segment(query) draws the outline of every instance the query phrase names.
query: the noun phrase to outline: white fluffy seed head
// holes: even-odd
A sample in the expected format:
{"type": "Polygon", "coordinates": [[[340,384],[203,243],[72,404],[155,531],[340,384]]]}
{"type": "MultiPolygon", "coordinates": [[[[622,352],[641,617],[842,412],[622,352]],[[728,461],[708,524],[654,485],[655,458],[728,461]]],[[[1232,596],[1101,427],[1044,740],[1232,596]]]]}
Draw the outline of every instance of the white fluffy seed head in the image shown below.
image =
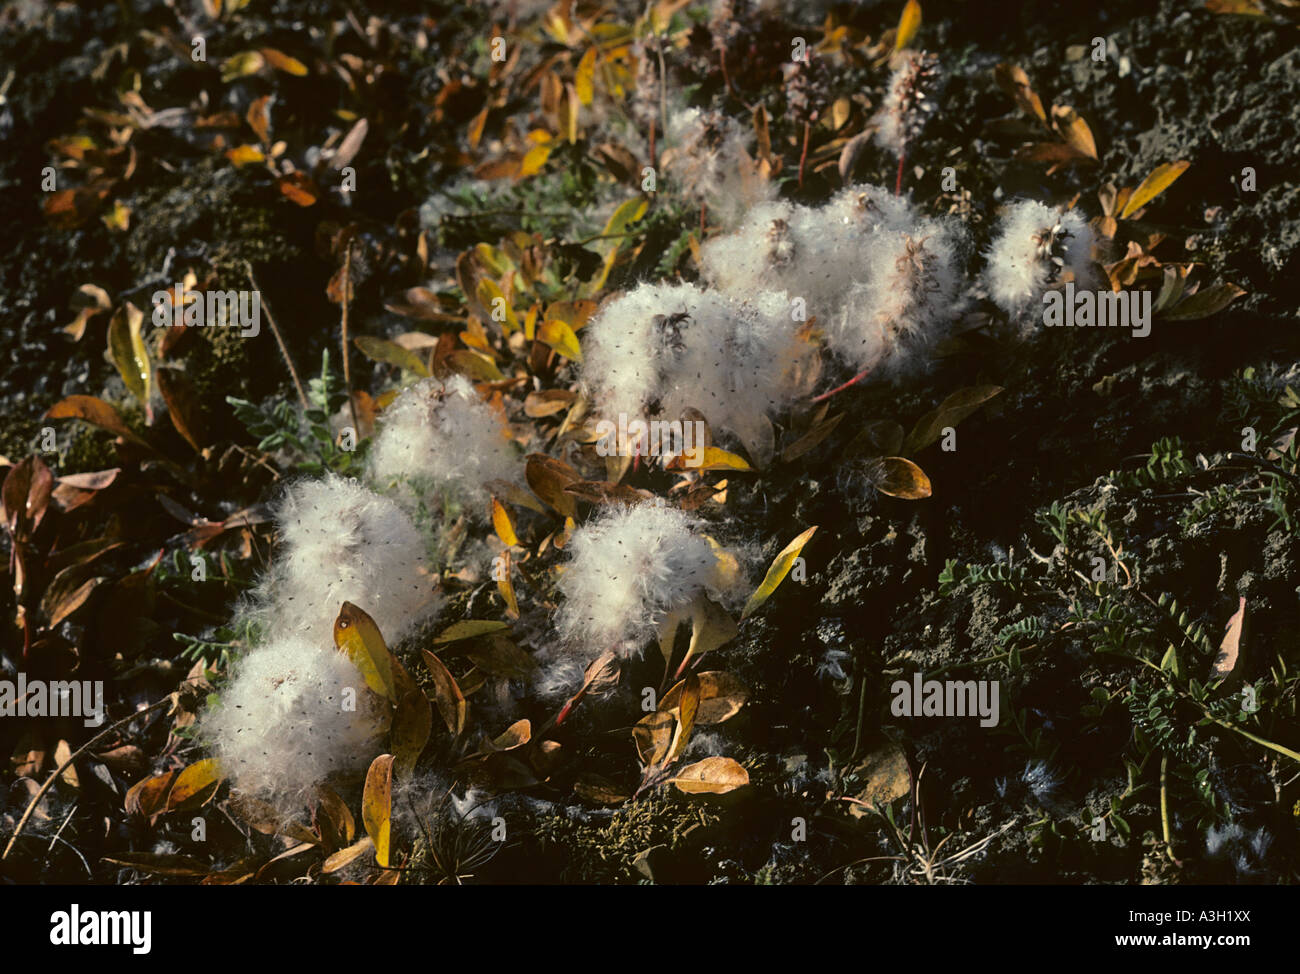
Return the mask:
{"type": "Polygon", "coordinates": [[[470,505],[472,512],[484,513],[489,495],[483,484],[494,479],[517,482],[523,470],[504,417],[478,395],[469,379],[458,375],[443,381],[428,378],[402,392],[381,415],[378,432],[371,446],[368,474],[379,489],[392,492],[401,501],[420,499],[437,511],[450,502],[470,505]]]}
{"type": "Polygon", "coordinates": [[[941,78],[937,56],[924,52],[903,52],[891,78],[883,105],[875,120],[878,126],[875,137],[878,144],[897,156],[904,156],[937,108],[937,99],[941,78]]]}
{"type": "Polygon", "coordinates": [[[652,504],[609,508],[575,531],[566,549],[571,557],[557,583],[564,597],[557,625],[568,648],[576,657],[588,662],[610,648],[626,655],[637,654],[651,638],[667,613],[689,606],[702,593],[724,596],[732,584],[712,544],[703,534],[699,522],[678,509],[652,504]]]}
{"type": "Polygon", "coordinates": [[[344,601],[351,601],[371,615],[390,645],[399,640],[438,609],[440,602],[426,555],[426,542],[408,515],[394,501],[352,481],[331,474],[322,480],[305,480],[291,485],[274,510],[280,541],[269,572],[255,592],[249,614],[269,642],[298,636],[326,649],[332,646],[333,623],[344,601]]]}
{"type": "Polygon", "coordinates": [[[989,298],[1017,322],[1030,331],[1040,316],[1043,295],[1050,289],[1058,289],[1071,279],[1081,289],[1096,287],[1096,279],[1091,260],[1093,232],[1082,216],[1075,209],[1062,213],[1037,201],[1027,200],[1011,204],[1002,215],[998,234],[988,252],[985,277],[989,298]]]}
{"type": "Polygon", "coordinates": [[[782,412],[799,391],[799,367],[811,347],[799,336],[800,322],[796,320],[788,297],[780,292],[758,292],[743,300],[688,284],[644,284],[608,304],[584,329],[583,379],[599,413],[616,423],[621,413],[629,422],[662,418],[677,421],[689,406],[700,410],[715,430],[730,432],[749,445],[756,425],[782,412]]]}
{"type": "Polygon", "coordinates": [[[671,111],[662,161],[670,190],[681,193],[694,202],[708,204],[711,220],[727,228],[734,227],[753,207],[773,199],[778,191],[772,181],[761,177],[749,149],[752,133],[733,119],[719,112],[690,108],[671,111]]]}
{"type": "Polygon", "coordinates": [[[847,289],[842,308],[826,323],[827,346],[845,363],[857,371],[869,369],[894,375],[915,373],[927,363],[930,351],[946,334],[959,306],[963,237],[957,223],[926,219],[907,229],[878,229],[861,242],[865,273],[847,289]]]}
{"type": "Polygon", "coordinates": [[[201,737],[209,741],[223,768],[241,790],[271,801],[289,811],[302,807],[312,789],[337,773],[362,772],[377,750],[388,723],[383,703],[367,689],[364,679],[347,658],[319,639],[290,636],[260,645],[239,663],[232,679],[222,691],[220,705],[205,712],[200,724],[201,737]],[[356,695],[354,710],[344,710],[345,696],[356,695]]]}

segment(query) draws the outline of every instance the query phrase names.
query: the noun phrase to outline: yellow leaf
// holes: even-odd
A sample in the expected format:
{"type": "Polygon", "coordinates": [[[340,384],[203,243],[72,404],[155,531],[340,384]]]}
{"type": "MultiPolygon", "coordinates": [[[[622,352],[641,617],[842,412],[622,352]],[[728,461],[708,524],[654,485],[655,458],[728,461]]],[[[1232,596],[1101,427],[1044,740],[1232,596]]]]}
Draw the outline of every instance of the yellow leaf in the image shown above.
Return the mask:
{"type": "Polygon", "coordinates": [[[273,48],[264,48],[259,52],[273,68],[300,77],[308,74],[308,68],[300,61],[273,48]]]}
{"type": "Polygon", "coordinates": [[[508,546],[516,546],[519,544],[516,532],[508,511],[505,507],[495,496],[491,500],[492,520],[497,536],[508,546]]]}
{"type": "Polygon", "coordinates": [[[753,470],[749,463],[741,457],[737,455],[713,446],[707,446],[701,451],[703,455],[702,461],[698,465],[688,462],[685,454],[678,455],[666,465],[668,469],[688,469],[701,472],[718,469],[724,469],[744,472],[753,470]]]}
{"type": "Polygon", "coordinates": [[[591,47],[583,56],[575,72],[575,87],[580,103],[585,106],[592,104],[594,92],[593,88],[594,72],[597,54],[596,47],[591,47]]]}
{"type": "Polygon", "coordinates": [[[521,327],[513,308],[496,282],[489,278],[483,277],[479,282],[477,288],[477,298],[488,312],[493,320],[501,324],[504,332],[508,336],[521,327]]]}
{"type": "Polygon", "coordinates": [[[917,0],[908,0],[900,17],[895,44],[895,50],[902,50],[908,46],[915,36],[921,24],[922,16],[921,4],[917,0]]]}
{"type": "Polygon", "coordinates": [[[1128,219],[1132,214],[1145,205],[1166,189],[1183,174],[1190,165],[1189,160],[1181,160],[1176,162],[1163,164],[1154,169],[1135,190],[1120,214],[1120,219],[1128,219]]]}
{"type": "Polygon", "coordinates": [[[112,208],[100,218],[108,229],[124,232],[129,229],[130,209],[120,201],[114,201],[112,208]]]}
{"type": "Polygon", "coordinates": [[[701,682],[697,674],[691,672],[678,686],[678,721],[673,743],[668,752],[666,763],[674,762],[684,751],[694,727],[700,705],[701,691],[701,682]]]}
{"type": "Polygon", "coordinates": [[[350,602],[344,602],[334,624],[334,640],[337,648],[344,652],[361,673],[370,688],[392,702],[397,700],[395,681],[388,648],[374,620],[364,611],[350,602]]]}
{"type": "Polygon", "coordinates": [[[770,566],[763,581],[749,598],[741,614],[741,620],[746,618],[769,598],[791,570],[804,547],[818,529],[816,525],[802,533],[797,537],[779,553],[770,566]]]}
{"type": "Polygon", "coordinates": [[[518,175],[520,179],[527,178],[539,172],[546,162],[551,152],[551,147],[546,144],[540,144],[532,147],[525,155],[522,161],[518,175]]]}
{"type": "Polygon", "coordinates": [[[680,791],[690,794],[704,793],[723,794],[749,784],[748,772],[738,763],[732,759],[723,757],[710,757],[684,768],[671,781],[680,791]]]}
{"type": "Polygon", "coordinates": [[[381,867],[389,867],[391,831],[391,804],[394,755],[384,754],[376,758],[369,767],[364,786],[362,816],[365,829],[375,848],[376,860],[381,867]]]}
{"type": "Polygon", "coordinates": [[[166,810],[171,811],[198,807],[211,800],[224,777],[219,760],[210,758],[199,761],[185,768],[177,777],[168,795],[166,810]]]}
{"type": "Polygon", "coordinates": [[[648,200],[642,196],[637,196],[621,204],[614,212],[607,224],[602,235],[610,241],[610,248],[606,255],[601,274],[589,285],[588,294],[594,294],[603,289],[621,246],[622,238],[629,225],[640,220],[648,208],[648,200]]]}
{"type": "Polygon", "coordinates": [[[538,329],[537,339],[572,361],[582,363],[582,358],[581,348],[575,333],[569,325],[558,319],[550,319],[542,322],[538,329]]]}
{"type": "Polygon", "coordinates": [[[108,346],[109,354],[128,389],[142,404],[148,405],[151,385],[151,366],[141,332],[143,313],[130,302],[126,302],[112,317],[108,331],[108,346]]]}
{"type": "Polygon", "coordinates": [[[237,167],[241,167],[246,164],[265,161],[265,154],[255,146],[245,144],[228,150],[225,155],[230,162],[237,167]]]}
{"type": "Polygon", "coordinates": [[[221,78],[223,82],[229,82],[241,77],[253,74],[260,70],[265,64],[265,57],[259,51],[246,51],[234,55],[226,60],[223,65],[221,78]]]}
{"type": "Polygon", "coordinates": [[[901,499],[916,500],[932,496],[931,483],[928,477],[915,463],[902,457],[884,457],[873,460],[869,466],[869,477],[878,491],[901,499]]]}

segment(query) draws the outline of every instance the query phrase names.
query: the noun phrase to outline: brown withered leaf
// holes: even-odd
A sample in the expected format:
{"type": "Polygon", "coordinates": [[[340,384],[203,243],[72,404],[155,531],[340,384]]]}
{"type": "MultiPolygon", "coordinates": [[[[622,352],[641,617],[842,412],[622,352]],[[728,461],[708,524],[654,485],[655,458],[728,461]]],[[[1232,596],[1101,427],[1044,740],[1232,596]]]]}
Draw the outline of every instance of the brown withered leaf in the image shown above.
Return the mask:
{"type": "MultiPolygon", "coordinates": [[[[695,720],[699,725],[708,726],[722,723],[738,713],[748,698],[749,690],[738,678],[729,673],[721,671],[705,671],[699,673],[700,689],[699,707],[695,720]]],[[[679,707],[683,683],[679,682],[660,700],[658,710],[671,711],[679,707]]]]}
{"type": "Polygon", "coordinates": [[[406,691],[399,700],[393,717],[390,740],[394,758],[394,775],[402,780],[409,780],[413,772],[419,757],[428,741],[432,728],[432,712],[430,703],[423,691],[417,688],[406,691]]]}
{"type": "Polygon", "coordinates": [[[83,336],[88,323],[91,318],[109,310],[112,304],[106,290],[91,284],[85,284],[78,287],[69,304],[77,313],[76,318],[67,325],[63,326],[63,331],[69,335],[74,342],[79,341],[83,336]]]}
{"type": "Polygon", "coordinates": [[[564,489],[566,493],[590,503],[599,505],[619,503],[627,505],[634,505],[651,499],[655,496],[651,492],[621,484],[617,484],[606,481],[581,481],[567,485],[564,489]]]}
{"type": "Polygon", "coordinates": [[[599,775],[587,771],[578,775],[574,781],[573,790],[579,797],[594,804],[609,805],[620,805],[631,797],[625,790],[599,775]]]}
{"type": "Polygon", "coordinates": [[[782,453],[782,460],[788,462],[797,459],[816,447],[830,435],[847,414],[839,413],[834,416],[820,420],[801,437],[788,445],[782,453]]]}
{"type": "Polygon", "coordinates": [[[1090,128],[1072,107],[1065,105],[1053,105],[1051,113],[1053,127],[1065,142],[1080,156],[1093,162],[1098,162],[1096,143],[1090,128]]]}
{"type": "Polygon", "coordinates": [[[666,763],[671,763],[677,760],[684,752],[694,729],[700,705],[701,693],[701,682],[697,673],[691,672],[675,688],[677,692],[677,726],[672,744],[666,759],[666,763]]]}
{"type": "Polygon", "coordinates": [[[907,436],[899,452],[910,455],[914,454],[940,439],[946,427],[954,427],[1000,393],[1004,388],[994,385],[983,385],[960,389],[951,394],[935,409],[921,417],[907,436]]]}
{"type": "Polygon", "coordinates": [[[911,777],[906,756],[900,747],[891,741],[864,757],[855,770],[855,777],[864,784],[850,807],[850,814],[857,819],[869,815],[875,803],[887,804],[910,793],[911,787],[911,777]]]}
{"type": "Polygon", "coordinates": [[[929,478],[915,463],[902,457],[890,457],[876,458],[868,463],[868,478],[876,489],[885,494],[907,500],[918,500],[931,496],[932,490],[929,478]]]}
{"type": "Polygon", "coordinates": [[[681,769],[671,781],[680,791],[690,794],[724,794],[749,784],[749,777],[745,768],[733,759],[715,756],[707,758],[681,769]]]}
{"type": "Polygon", "coordinates": [[[514,750],[528,743],[532,738],[531,723],[528,719],[521,719],[513,724],[495,739],[484,742],[484,753],[500,753],[514,750]]]}
{"type": "Polygon", "coordinates": [[[300,207],[308,207],[314,205],[321,196],[321,189],[303,172],[292,172],[278,178],[277,183],[280,193],[300,207]]]}
{"type": "Polygon", "coordinates": [[[175,429],[196,452],[201,452],[206,439],[205,421],[196,396],[187,376],[177,370],[160,367],[155,370],[157,386],[167,408],[169,417],[175,429]]]}
{"type": "Polygon", "coordinates": [[[84,566],[74,565],[58,573],[43,592],[40,606],[42,614],[46,617],[50,628],[55,628],[85,605],[96,588],[106,580],[102,577],[94,577],[84,566]]]}
{"type": "Polygon", "coordinates": [[[1232,674],[1238,663],[1241,647],[1246,615],[1246,597],[1240,597],[1238,609],[1229,620],[1225,627],[1226,632],[1212,666],[1212,678],[1225,679],[1232,674]]]}
{"type": "Polygon", "coordinates": [[[575,498],[565,491],[565,487],[582,480],[576,471],[565,462],[542,454],[535,453],[526,456],[525,479],[535,495],[564,517],[576,517],[577,513],[575,498]]]}
{"type": "Polygon", "coordinates": [[[632,729],[632,734],[641,764],[647,768],[657,766],[667,755],[672,744],[677,721],[673,714],[660,711],[656,711],[640,719],[632,729]]]}
{"type": "Polygon", "coordinates": [[[180,877],[206,876],[210,870],[208,866],[190,857],[177,854],[161,854],[136,852],[119,854],[104,857],[104,861],[153,875],[180,877]]]}
{"type": "Polygon", "coordinates": [[[365,117],[357,120],[344,138],[330,161],[330,165],[337,171],[341,170],[352,162],[361,148],[369,129],[369,124],[365,117]]]}
{"type": "Polygon", "coordinates": [[[531,656],[518,647],[513,641],[501,634],[495,634],[472,644],[464,653],[481,670],[490,675],[505,679],[528,680],[536,673],[538,666],[531,656]]]}
{"type": "Polygon", "coordinates": [[[322,872],[327,874],[335,872],[347,866],[375,847],[369,834],[353,844],[329,856],[322,865],[322,872]]]}
{"type": "Polygon", "coordinates": [[[179,774],[179,770],[173,770],[160,775],[144,779],[132,786],[128,791],[124,799],[124,809],[128,815],[136,815],[147,818],[152,822],[165,809],[169,792],[179,774]]]}
{"type": "Polygon", "coordinates": [[[110,486],[121,472],[121,468],[113,468],[106,470],[67,475],[58,478],[52,496],[56,505],[65,512],[72,510],[93,499],[98,492],[110,486]]]}
{"type": "Polygon", "coordinates": [[[550,389],[529,393],[524,402],[524,413],[531,418],[543,418],[564,411],[570,407],[577,397],[575,393],[562,389],[550,389]]]}
{"type": "Polygon", "coordinates": [[[453,738],[457,738],[463,731],[467,720],[468,704],[466,698],[453,675],[436,655],[427,650],[422,650],[422,655],[434,681],[436,705],[443,720],[453,738]]]}
{"type": "Polygon", "coordinates": [[[1161,317],[1167,320],[1195,320],[1208,317],[1220,311],[1233,301],[1248,292],[1232,283],[1221,283],[1197,291],[1181,300],[1171,309],[1162,313],[1161,317]]]}
{"type": "Polygon", "coordinates": [[[994,70],[995,81],[1006,93],[1014,99],[1021,110],[1036,117],[1042,124],[1047,125],[1047,116],[1040,98],[1034,92],[1025,71],[1017,65],[1006,63],[999,63],[994,70]]]}
{"type": "Polygon", "coordinates": [[[57,403],[46,412],[45,418],[50,419],[73,418],[88,422],[138,445],[148,447],[148,444],[127,426],[115,408],[102,400],[92,396],[82,395],[71,395],[57,403]]]}

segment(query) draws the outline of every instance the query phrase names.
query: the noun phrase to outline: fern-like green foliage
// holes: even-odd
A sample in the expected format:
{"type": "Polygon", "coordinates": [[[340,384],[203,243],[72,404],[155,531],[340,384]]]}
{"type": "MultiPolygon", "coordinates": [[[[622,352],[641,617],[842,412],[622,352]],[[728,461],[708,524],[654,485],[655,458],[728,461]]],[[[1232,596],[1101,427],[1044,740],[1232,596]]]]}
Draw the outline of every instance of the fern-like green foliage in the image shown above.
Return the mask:
{"type": "Polygon", "coordinates": [[[347,473],[359,465],[365,444],[354,442],[355,449],[348,449],[336,442],[329,419],[346,405],[349,397],[341,384],[335,384],[330,373],[329,353],[327,349],[323,352],[321,374],[310,380],[306,392],[308,407],[303,409],[294,401],[284,398],[272,399],[260,405],[228,395],[227,401],[233,407],[236,417],[252,435],[259,438],[258,449],[267,452],[285,451],[291,454],[296,472],[319,476],[328,471],[347,473]]]}
{"type": "Polygon", "coordinates": [[[1126,471],[1111,471],[1104,479],[1117,486],[1136,487],[1148,487],[1189,474],[1195,469],[1192,461],[1187,458],[1185,446],[1180,437],[1165,437],[1153,444],[1145,466],[1136,470],[1126,471]]]}

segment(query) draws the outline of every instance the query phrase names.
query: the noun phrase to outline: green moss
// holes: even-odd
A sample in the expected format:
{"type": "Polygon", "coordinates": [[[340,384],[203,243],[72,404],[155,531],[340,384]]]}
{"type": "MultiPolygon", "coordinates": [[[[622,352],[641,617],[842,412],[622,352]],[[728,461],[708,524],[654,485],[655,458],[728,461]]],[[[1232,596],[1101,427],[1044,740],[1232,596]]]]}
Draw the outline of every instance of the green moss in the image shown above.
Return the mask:
{"type": "Polygon", "coordinates": [[[535,827],[536,838],[544,845],[556,844],[565,850],[566,865],[561,879],[569,882],[627,883],[647,878],[635,862],[646,854],[658,854],[663,858],[669,858],[721,820],[717,812],[702,803],[661,792],[617,810],[607,825],[584,824],[560,813],[539,819],[535,827]]]}

